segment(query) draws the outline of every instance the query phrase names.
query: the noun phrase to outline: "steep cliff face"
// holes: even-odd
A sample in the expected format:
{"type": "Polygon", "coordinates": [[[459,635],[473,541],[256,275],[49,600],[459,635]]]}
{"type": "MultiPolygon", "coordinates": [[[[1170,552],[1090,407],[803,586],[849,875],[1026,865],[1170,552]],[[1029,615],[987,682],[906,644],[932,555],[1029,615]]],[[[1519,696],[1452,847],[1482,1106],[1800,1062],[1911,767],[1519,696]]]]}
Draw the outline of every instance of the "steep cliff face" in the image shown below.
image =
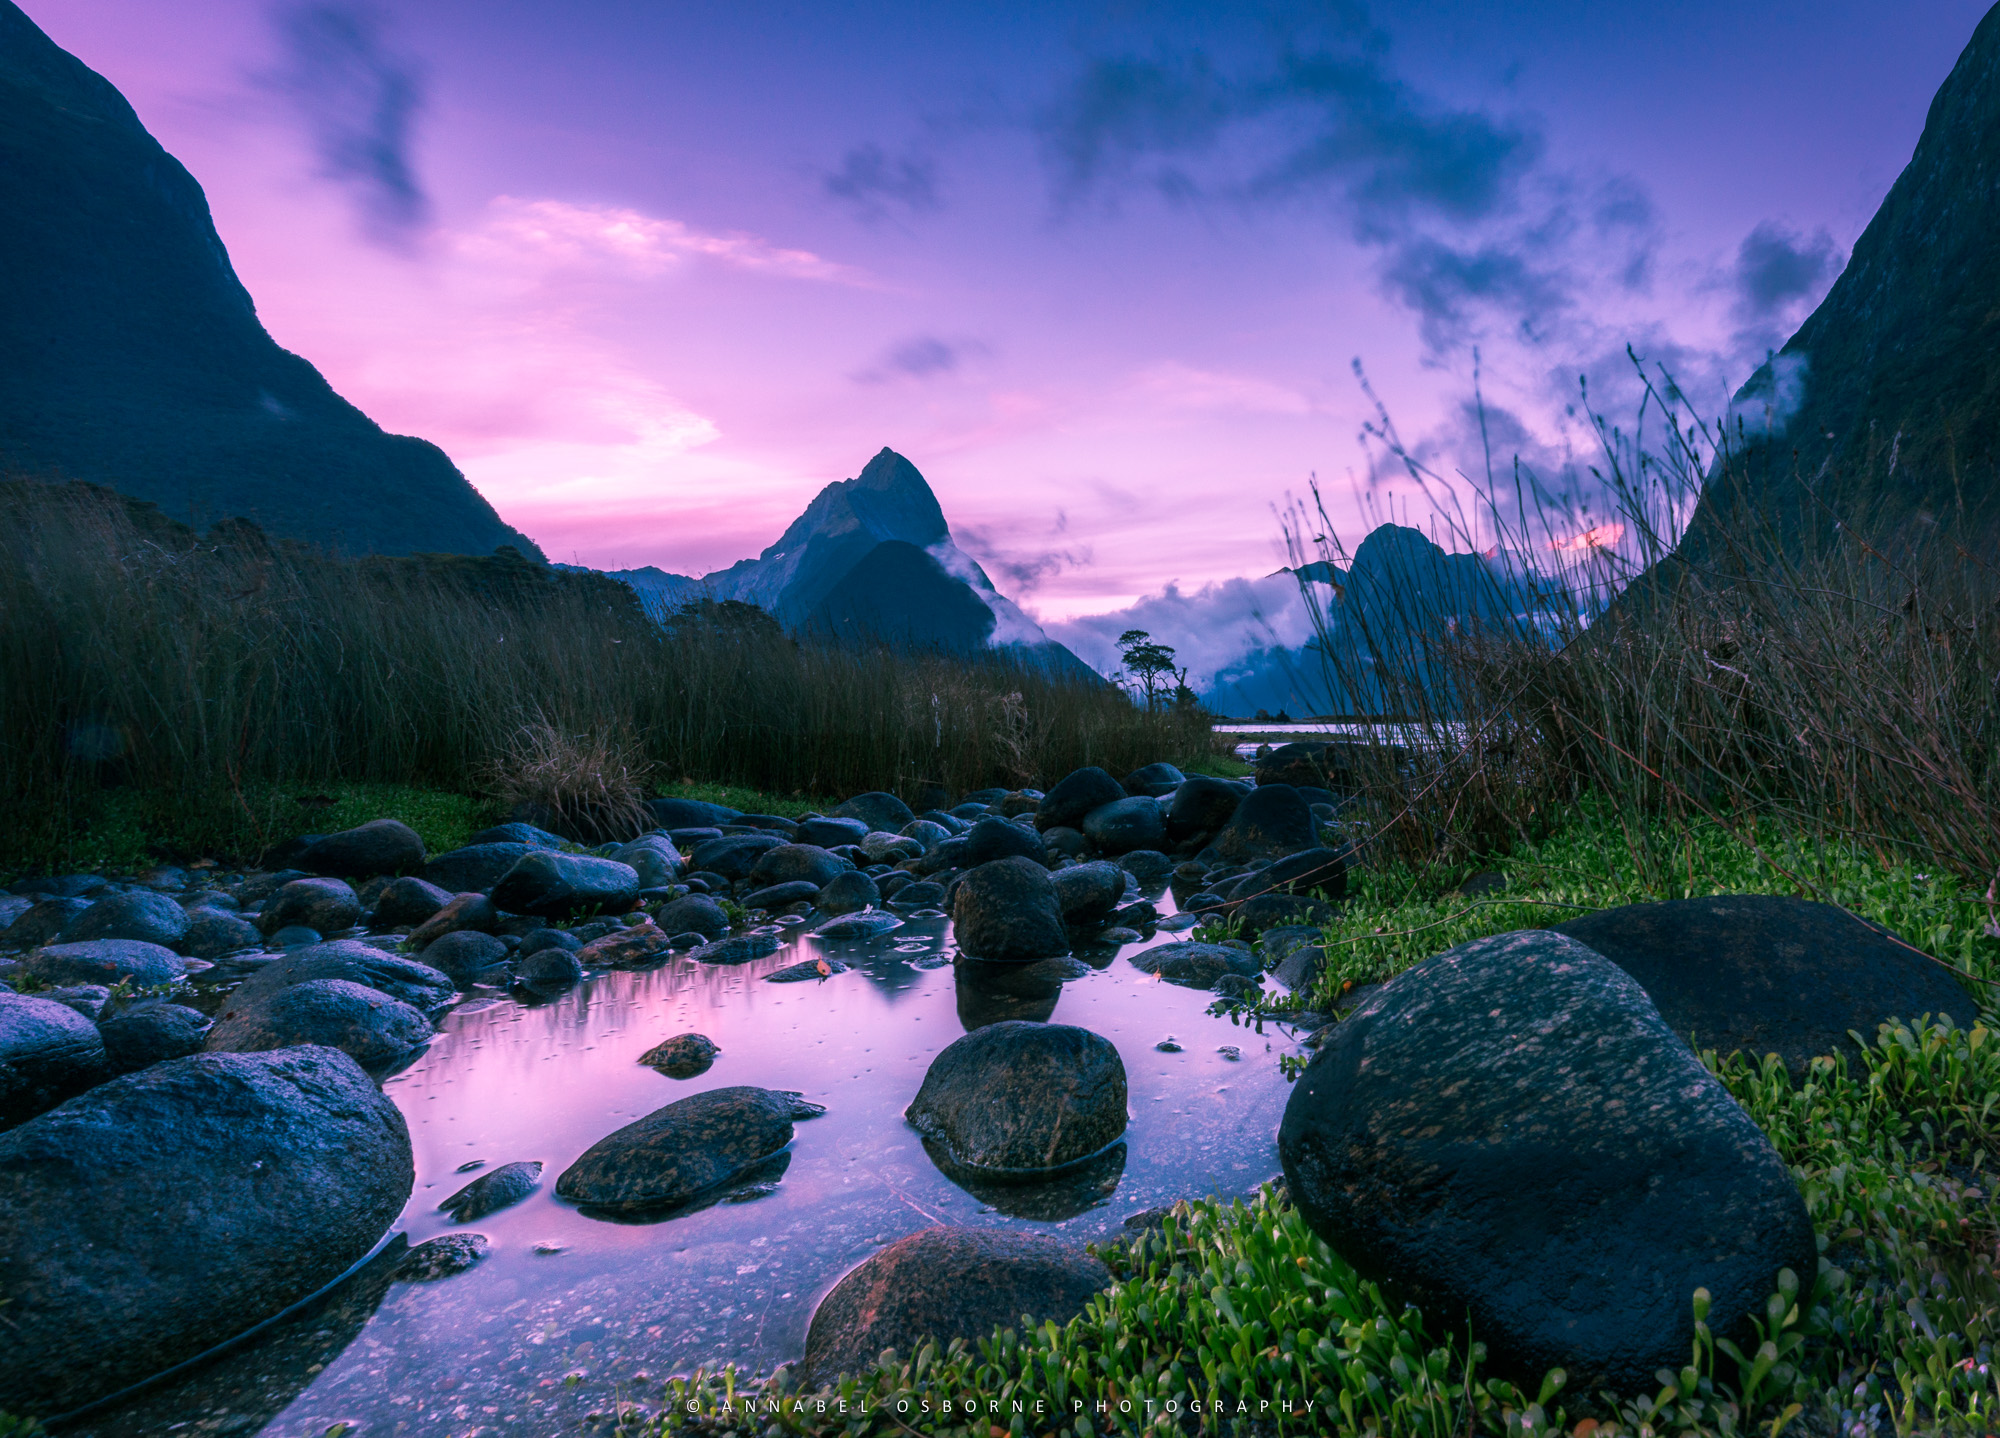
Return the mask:
{"type": "Polygon", "coordinates": [[[531,542],[505,525],[439,449],[423,440],[388,434],[339,396],[307,361],[280,348],[264,330],[214,228],[203,192],[191,175],[149,135],[115,87],[50,41],[16,6],[0,0],[0,356],[0,472],[21,476],[88,480],[155,503],[170,516],[202,526],[233,515],[253,518],[269,532],[363,552],[487,552],[504,543],[540,557],[531,542]]]}
{"type": "Polygon", "coordinates": [[[1933,102],[1913,157],[1855,246],[1850,262],[1818,309],[1738,397],[1736,411],[1750,429],[1762,427],[1767,410],[1777,422],[1768,436],[1753,436],[1729,474],[1712,474],[1680,551],[1696,564],[1716,561],[1731,539],[1741,542],[1769,529],[1788,548],[1837,519],[1876,543],[1904,549],[1951,525],[1976,544],[2000,536],[2000,6],[1987,13],[1933,102]]]}

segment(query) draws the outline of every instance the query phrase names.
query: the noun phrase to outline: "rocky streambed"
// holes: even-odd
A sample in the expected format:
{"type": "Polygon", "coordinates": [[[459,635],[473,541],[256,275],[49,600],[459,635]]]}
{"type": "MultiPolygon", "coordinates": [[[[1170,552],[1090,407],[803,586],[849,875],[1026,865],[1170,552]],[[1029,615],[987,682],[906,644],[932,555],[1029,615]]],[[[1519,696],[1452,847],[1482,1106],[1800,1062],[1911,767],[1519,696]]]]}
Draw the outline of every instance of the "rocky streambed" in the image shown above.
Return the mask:
{"type": "Polygon", "coordinates": [[[255,873],[33,876],[0,901],[0,1293],[6,1300],[0,1408],[52,1417],[73,1433],[560,1434],[656,1401],[664,1377],[726,1362],[820,1386],[892,1349],[1075,1315],[1111,1274],[1082,1244],[1151,1221],[1176,1199],[1251,1194],[1282,1168],[1288,1201],[1339,1256],[1442,1314],[1466,1314],[1496,1370],[1530,1384],[1559,1367],[1594,1391],[1634,1392],[1689,1350],[1699,1289],[1714,1333],[1750,1340],[1757,1316],[1833,1281],[1793,1175],[1689,1042],[1775,1057],[1798,1083],[1891,1018],[1973,1023],[1981,1011],[1946,967],[1841,909],[1786,897],[1726,895],[1626,906],[1454,946],[1324,1013],[1269,1018],[1271,986],[1308,990],[1323,961],[1320,935],[1367,835],[1337,791],[1343,749],[1289,744],[1261,759],[1254,786],[1149,766],[1123,778],[1084,768],[1042,792],[989,790],[919,815],[884,793],[797,820],[659,799],[651,831],[592,851],[519,821],[436,856],[393,820],[288,844],[255,873]],[[1295,1042],[1312,1057],[1289,1089],[1275,1060],[1295,1042]]]}
{"type": "MultiPolygon", "coordinates": [[[[208,1361],[73,1419],[68,1432],[149,1433],[560,1433],[656,1394],[661,1377],[727,1361],[761,1371],[802,1357],[815,1304],[855,1264],[933,1226],[1051,1238],[1073,1251],[1183,1197],[1247,1195],[1278,1172],[1276,1134],[1288,1090],[1273,1060],[1298,1031],[1236,1024],[1210,1006],[1260,986],[1251,946],[1187,944],[1169,856],[1121,840],[1166,842],[1172,802],[1120,789],[1071,856],[1060,824],[1034,827],[1039,795],[986,795],[926,819],[895,813],[888,795],[858,798],[894,829],[839,815],[799,823],[663,804],[656,834],[594,855],[523,824],[427,857],[396,824],[295,844],[265,871],[29,879],[9,902],[0,1078],[13,1127],[0,1135],[0,1176],[37,1170],[40,1203],[64,1197],[48,1172],[64,1122],[115,1128],[100,1166],[73,1175],[72,1202],[112,1205],[120,1166],[153,1164],[165,1203],[241,1207],[189,1236],[155,1213],[117,1212],[73,1241],[128,1247],[115,1282],[98,1286],[91,1332],[113,1350],[93,1373],[10,1375],[6,1406],[52,1414],[91,1403],[201,1353],[208,1361]],[[314,1075],[279,1074],[302,1106],[289,1120],[329,1151],[304,1181],[335,1194],[325,1212],[289,1225],[257,1204],[298,1199],[258,1176],[287,1162],[280,1140],[235,1150],[225,1132],[187,1148],[200,1109],[245,1080],[215,1064],[269,1065],[314,1055],[314,1075]],[[345,1270],[387,1228],[382,1250],[312,1306],[219,1356],[208,1351],[345,1270]],[[230,1251],[242,1274],[173,1290],[188,1242],[230,1251]],[[176,1334],[175,1304],[244,1300],[176,1334]],[[124,1301],[153,1329],[117,1346],[124,1301]],[[389,1144],[382,1154],[356,1146],[357,1118],[389,1144]],[[172,1095],[118,1093],[179,1075],[172,1095]],[[218,1181],[217,1169],[255,1167],[246,1185],[218,1181]],[[360,1112],[372,1076],[388,1106],[360,1112]]],[[[71,1262],[17,1259],[9,1269],[58,1359],[71,1262]]],[[[1209,781],[1202,848],[1248,788],[1209,781]]],[[[8,1238],[32,1250],[39,1239],[32,1201],[10,1215],[8,1238]]],[[[1315,838],[1306,802],[1293,795],[1294,843],[1315,838]]]]}

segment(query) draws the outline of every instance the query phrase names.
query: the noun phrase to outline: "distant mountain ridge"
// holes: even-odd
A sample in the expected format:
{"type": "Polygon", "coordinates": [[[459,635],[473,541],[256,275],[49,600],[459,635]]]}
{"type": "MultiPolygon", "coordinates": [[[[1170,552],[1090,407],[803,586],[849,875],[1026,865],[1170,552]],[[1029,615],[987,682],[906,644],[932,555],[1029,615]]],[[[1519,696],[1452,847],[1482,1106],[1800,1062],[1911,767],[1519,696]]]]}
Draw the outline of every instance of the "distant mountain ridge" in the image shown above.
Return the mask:
{"type": "Polygon", "coordinates": [[[268,532],[357,553],[486,553],[505,544],[541,560],[535,544],[505,524],[436,445],[388,433],[340,397],[309,362],[280,348],[263,328],[215,229],[201,186],[147,131],[114,86],[56,45],[10,0],[0,4],[0,327],[0,476],[91,481],[154,504],[175,519],[202,526],[230,517],[251,518],[268,532]]]}
{"type": "Polygon", "coordinates": [[[1294,714],[1375,712],[1385,703],[1382,692],[1370,683],[1376,638],[1393,635],[1398,646],[1442,619],[1459,628],[1487,626],[1518,633],[1535,630],[1541,609],[1556,597],[1556,591],[1498,567],[1481,554],[1448,552],[1414,527],[1382,523],[1361,540],[1346,571],[1325,560],[1281,572],[1323,587],[1317,598],[1327,621],[1328,637],[1347,657],[1347,669],[1363,679],[1358,692],[1337,692],[1316,639],[1296,648],[1277,645],[1258,647],[1219,671],[1199,697],[1213,711],[1246,718],[1261,710],[1294,714]]]}
{"type": "Polygon", "coordinates": [[[770,613],[791,630],[855,642],[877,641],[964,654],[997,650],[1059,675],[1099,677],[999,591],[977,563],[956,546],[941,508],[924,477],[908,459],[885,446],[855,478],[828,483],[776,541],[759,555],[697,579],[649,567],[606,572],[631,585],[651,613],[662,616],[679,604],[703,597],[752,603],[770,613]]]}

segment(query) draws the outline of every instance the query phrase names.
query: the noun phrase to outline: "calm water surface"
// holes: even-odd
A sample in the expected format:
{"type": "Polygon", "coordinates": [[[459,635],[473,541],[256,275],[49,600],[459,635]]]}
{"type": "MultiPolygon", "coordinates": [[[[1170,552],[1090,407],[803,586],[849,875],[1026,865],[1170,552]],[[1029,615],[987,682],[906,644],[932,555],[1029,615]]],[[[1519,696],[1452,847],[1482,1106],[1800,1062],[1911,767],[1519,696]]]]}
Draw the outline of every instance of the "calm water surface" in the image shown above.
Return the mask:
{"type": "Polygon", "coordinates": [[[1205,1014],[1213,996],[1164,984],[1106,951],[1093,973],[1024,997],[971,982],[953,962],[948,922],[938,918],[862,946],[798,937],[772,957],[729,969],[677,959],[655,970],[604,974],[542,1005],[483,990],[444,1018],[432,1047],[384,1088],[410,1121],[418,1179],[401,1224],[412,1244],[450,1231],[480,1231],[493,1243],[490,1257],[466,1273],[426,1283],[362,1281],[332,1310],[90,1431],[266,1434],[317,1438],[344,1422],[346,1435],[566,1434],[623,1400],[655,1405],[662,1377],[728,1361],[759,1371],[800,1355],[813,1303],[848,1269],[896,1237],[936,1223],[1054,1231],[1079,1242],[1119,1230],[1128,1215],[1187,1196],[1247,1194],[1278,1169],[1275,1135],[1288,1090],[1275,1061],[1291,1040],[1267,1024],[1265,1035],[1205,1014]],[[980,1021],[1025,1016],[1089,1028],[1115,1042],[1128,1072],[1131,1117],[1125,1145],[1061,1188],[965,1190],[940,1173],[902,1116],[936,1053],[980,1021]],[[772,1194],[656,1222],[623,1223],[588,1217],[553,1196],[555,1176],[603,1135],[678,1098],[737,1083],[800,1091],[828,1112],[798,1125],[788,1168],[772,1194]],[[435,1205],[486,1169],[529,1158],[545,1163],[542,1186],[530,1199],[467,1224],[453,1224],[435,1205]],[[721,1046],[714,1066],[694,1080],[672,1080],[636,1062],[654,1044],[692,1029],[721,1046]],[[762,976],[814,954],[855,966],[822,982],[771,984],[762,976]],[[1171,1034],[1182,1052],[1155,1050],[1171,1034]]]}

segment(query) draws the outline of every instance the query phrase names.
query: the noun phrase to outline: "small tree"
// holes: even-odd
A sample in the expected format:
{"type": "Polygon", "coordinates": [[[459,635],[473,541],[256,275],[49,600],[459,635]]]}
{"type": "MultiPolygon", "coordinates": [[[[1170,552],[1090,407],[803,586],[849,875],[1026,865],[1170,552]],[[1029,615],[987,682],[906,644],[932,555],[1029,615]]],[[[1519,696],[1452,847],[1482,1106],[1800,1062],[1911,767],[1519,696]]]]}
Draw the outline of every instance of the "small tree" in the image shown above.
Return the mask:
{"type": "Polygon", "coordinates": [[[1134,629],[1124,632],[1117,642],[1127,670],[1136,677],[1150,710],[1155,707],[1163,676],[1173,674],[1175,650],[1170,646],[1153,642],[1147,631],[1134,629]]]}

